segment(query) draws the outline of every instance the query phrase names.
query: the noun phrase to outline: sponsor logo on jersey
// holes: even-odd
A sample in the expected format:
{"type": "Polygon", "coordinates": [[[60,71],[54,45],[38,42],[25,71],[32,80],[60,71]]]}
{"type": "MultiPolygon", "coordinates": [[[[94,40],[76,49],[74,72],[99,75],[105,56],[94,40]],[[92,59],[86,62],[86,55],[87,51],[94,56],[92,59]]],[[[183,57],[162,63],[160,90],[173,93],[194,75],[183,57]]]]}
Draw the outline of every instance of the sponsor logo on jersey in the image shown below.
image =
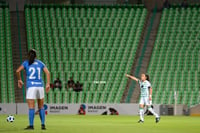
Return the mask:
{"type": "Polygon", "coordinates": [[[43,84],[40,82],[31,82],[32,85],[36,84],[35,85],[43,84]]]}

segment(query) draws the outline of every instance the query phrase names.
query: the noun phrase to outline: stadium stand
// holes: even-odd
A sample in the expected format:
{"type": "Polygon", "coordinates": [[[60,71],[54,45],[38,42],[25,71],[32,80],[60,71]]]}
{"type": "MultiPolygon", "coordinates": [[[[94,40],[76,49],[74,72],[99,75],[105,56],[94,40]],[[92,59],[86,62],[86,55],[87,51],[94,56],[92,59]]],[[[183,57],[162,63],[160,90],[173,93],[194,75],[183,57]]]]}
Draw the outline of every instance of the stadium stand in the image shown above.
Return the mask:
{"type": "Polygon", "coordinates": [[[199,41],[200,39],[200,13],[200,6],[191,6],[188,8],[182,8],[175,6],[171,8],[163,10],[162,17],[160,22],[159,29],[155,43],[153,51],[148,69],[148,72],[151,76],[151,81],[153,85],[154,91],[153,97],[154,103],[163,104],[174,104],[174,91],[177,91],[177,104],[187,104],[188,106],[197,104],[199,103],[200,87],[199,85],[200,77],[199,61],[200,49],[199,41]]]}
{"type": "Polygon", "coordinates": [[[1,80],[0,82],[1,88],[0,86],[1,92],[1,103],[14,103],[15,101],[14,84],[13,69],[12,50],[11,36],[10,21],[10,17],[9,8],[7,4],[0,4],[0,39],[1,41],[0,46],[1,44],[0,51],[1,58],[0,63],[1,64],[0,71],[1,80]]]}
{"type": "Polygon", "coordinates": [[[50,91],[44,102],[51,103],[119,103],[122,97],[128,79],[123,74],[130,72],[140,38],[147,12],[147,10],[142,6],[70,6],[48,5],[26,5],[25,10],[28,49],[35,48],[38,52],[38,58],[44,61],[44,62],[50,70],[52,82],[57,76],[65,83],[72,75],[75,81],[79,81],[84,84],[82,92],[77,93],[71,90],[67,91],[65,89],[65,84],[63,86],[62,91],[50,91]]]}

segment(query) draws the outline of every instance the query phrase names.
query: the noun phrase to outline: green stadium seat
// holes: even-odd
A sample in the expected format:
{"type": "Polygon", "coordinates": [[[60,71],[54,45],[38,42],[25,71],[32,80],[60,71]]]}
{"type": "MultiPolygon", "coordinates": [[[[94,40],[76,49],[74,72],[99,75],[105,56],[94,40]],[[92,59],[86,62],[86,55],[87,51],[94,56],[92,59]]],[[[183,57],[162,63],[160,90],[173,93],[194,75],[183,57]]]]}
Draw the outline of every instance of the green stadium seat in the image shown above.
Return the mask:
{"type": "Polygon", "coordinates": [[[78,6],[47,6],[40,5],[40,7],[34,6],[35,7],[27,6],[25,9],[25,13],[27,33],[27,38],[28,48],[35,48],[38,50],[39,56],[48,66],[51,73],[51,83],[56,77],[60,77],[65,85],[69,77],[73,76],[74,80],[83,83],[83,92],[77,93],[73,92],[70,90],[65,92],[63,88],[61,92],[51,92],[47,94],[48,98],[45,100],[49,103],[119,103],[128,80],[123,75],[126,73],[130,72],[140,38],[141,33],[147,13],[146,8],[136,8],[134,7],[126,8],[115,6],[108,7],[78,6]]]}
{"type": "Polygon", "coordinates": [[[0,50],[1,60],[0,59],[1,67],[0,71],[1,77],[0,83],[1,87],[0,89],[1,91],[1,103],[13,103],[15,102],[14,83],[13,74],[13,70],[12,51],[11,35],[10,22],[10,16],[8,4],[1,4],[0,9],[0,34],[1,46],[0,50]]]}
{"type": "MultiPolygon", "coordinates": [[[[196,30],[198,26],[197,26],[199,15],[196,10],[190,10],[196,7],[192,7],[189,9],[185,9],[177,7],[176,8],[164,9],[160,22],[159,28],[153,51],[148,69],[148,73],[150,73],[152,78],[153,78],[152,83],[156,90],[155,94],[156,103],[163,104],[174,104],[174,98],[173,94],[176,89],[177,93],[177,100],[178,104],[185,104],[189,106],[194,105],[193,98],[195,97],[194,93],[196,86],[198,89],[198,82],[194,81],[198,81],[197,74],[199,72],[198,67],[198,63],[196,57],[198,54],[198,50],[195,49],[199,49],[196,37],[196,34],[199,34],[199,31],[196,30]],[[164,91],[160,93],[160,89],[164,89],[164,91]]],[[[198,94],[199,89],[196,93],[198,94]]]]}

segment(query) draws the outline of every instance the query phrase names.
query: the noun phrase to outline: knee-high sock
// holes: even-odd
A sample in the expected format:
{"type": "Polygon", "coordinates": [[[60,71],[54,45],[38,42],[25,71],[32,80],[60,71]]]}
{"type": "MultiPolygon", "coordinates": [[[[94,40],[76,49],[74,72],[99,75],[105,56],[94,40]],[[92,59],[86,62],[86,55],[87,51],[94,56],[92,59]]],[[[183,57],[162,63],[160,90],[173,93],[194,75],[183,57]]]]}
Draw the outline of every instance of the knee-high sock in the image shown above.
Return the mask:
{"type": "Polygon", "coordinates": [[[155,112],[150,106],[148,109],[155,117],[159,117],[157,113],[155,113],[155,112]]]}
{"type": "Polygon", "coordinates": [[[29,125],[32,126],[33,126],[34,122],[35,109],[29,109],[29,125]]]}
{"type": "Polygon", "coordinates": [[[142,108],[140,108],[139,112],[140,118],[140,120],[144,121],[144,109],[142,108]]]}
{"type": "Polygon", "coordinates": [[[43,108],[39,110],[39,112],[41,123],[42,124],[44,125],[45,123],[45,112],[44,108],[43,108]]]}

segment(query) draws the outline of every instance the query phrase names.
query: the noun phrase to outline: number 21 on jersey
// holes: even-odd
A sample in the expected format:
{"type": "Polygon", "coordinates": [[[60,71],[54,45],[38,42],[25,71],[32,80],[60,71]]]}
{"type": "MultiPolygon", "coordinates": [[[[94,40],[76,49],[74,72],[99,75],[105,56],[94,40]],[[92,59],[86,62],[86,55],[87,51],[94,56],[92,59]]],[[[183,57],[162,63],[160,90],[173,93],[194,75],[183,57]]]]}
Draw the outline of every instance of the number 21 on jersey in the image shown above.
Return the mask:
{"type": "Polygon", "coordinates": [[[40,73],[41,69],[38,67],[37,66],[35,70],[35,67],[31,67],[29,68],[29,72],[30,74],[29,79],[40,79],[40,73]]]}

